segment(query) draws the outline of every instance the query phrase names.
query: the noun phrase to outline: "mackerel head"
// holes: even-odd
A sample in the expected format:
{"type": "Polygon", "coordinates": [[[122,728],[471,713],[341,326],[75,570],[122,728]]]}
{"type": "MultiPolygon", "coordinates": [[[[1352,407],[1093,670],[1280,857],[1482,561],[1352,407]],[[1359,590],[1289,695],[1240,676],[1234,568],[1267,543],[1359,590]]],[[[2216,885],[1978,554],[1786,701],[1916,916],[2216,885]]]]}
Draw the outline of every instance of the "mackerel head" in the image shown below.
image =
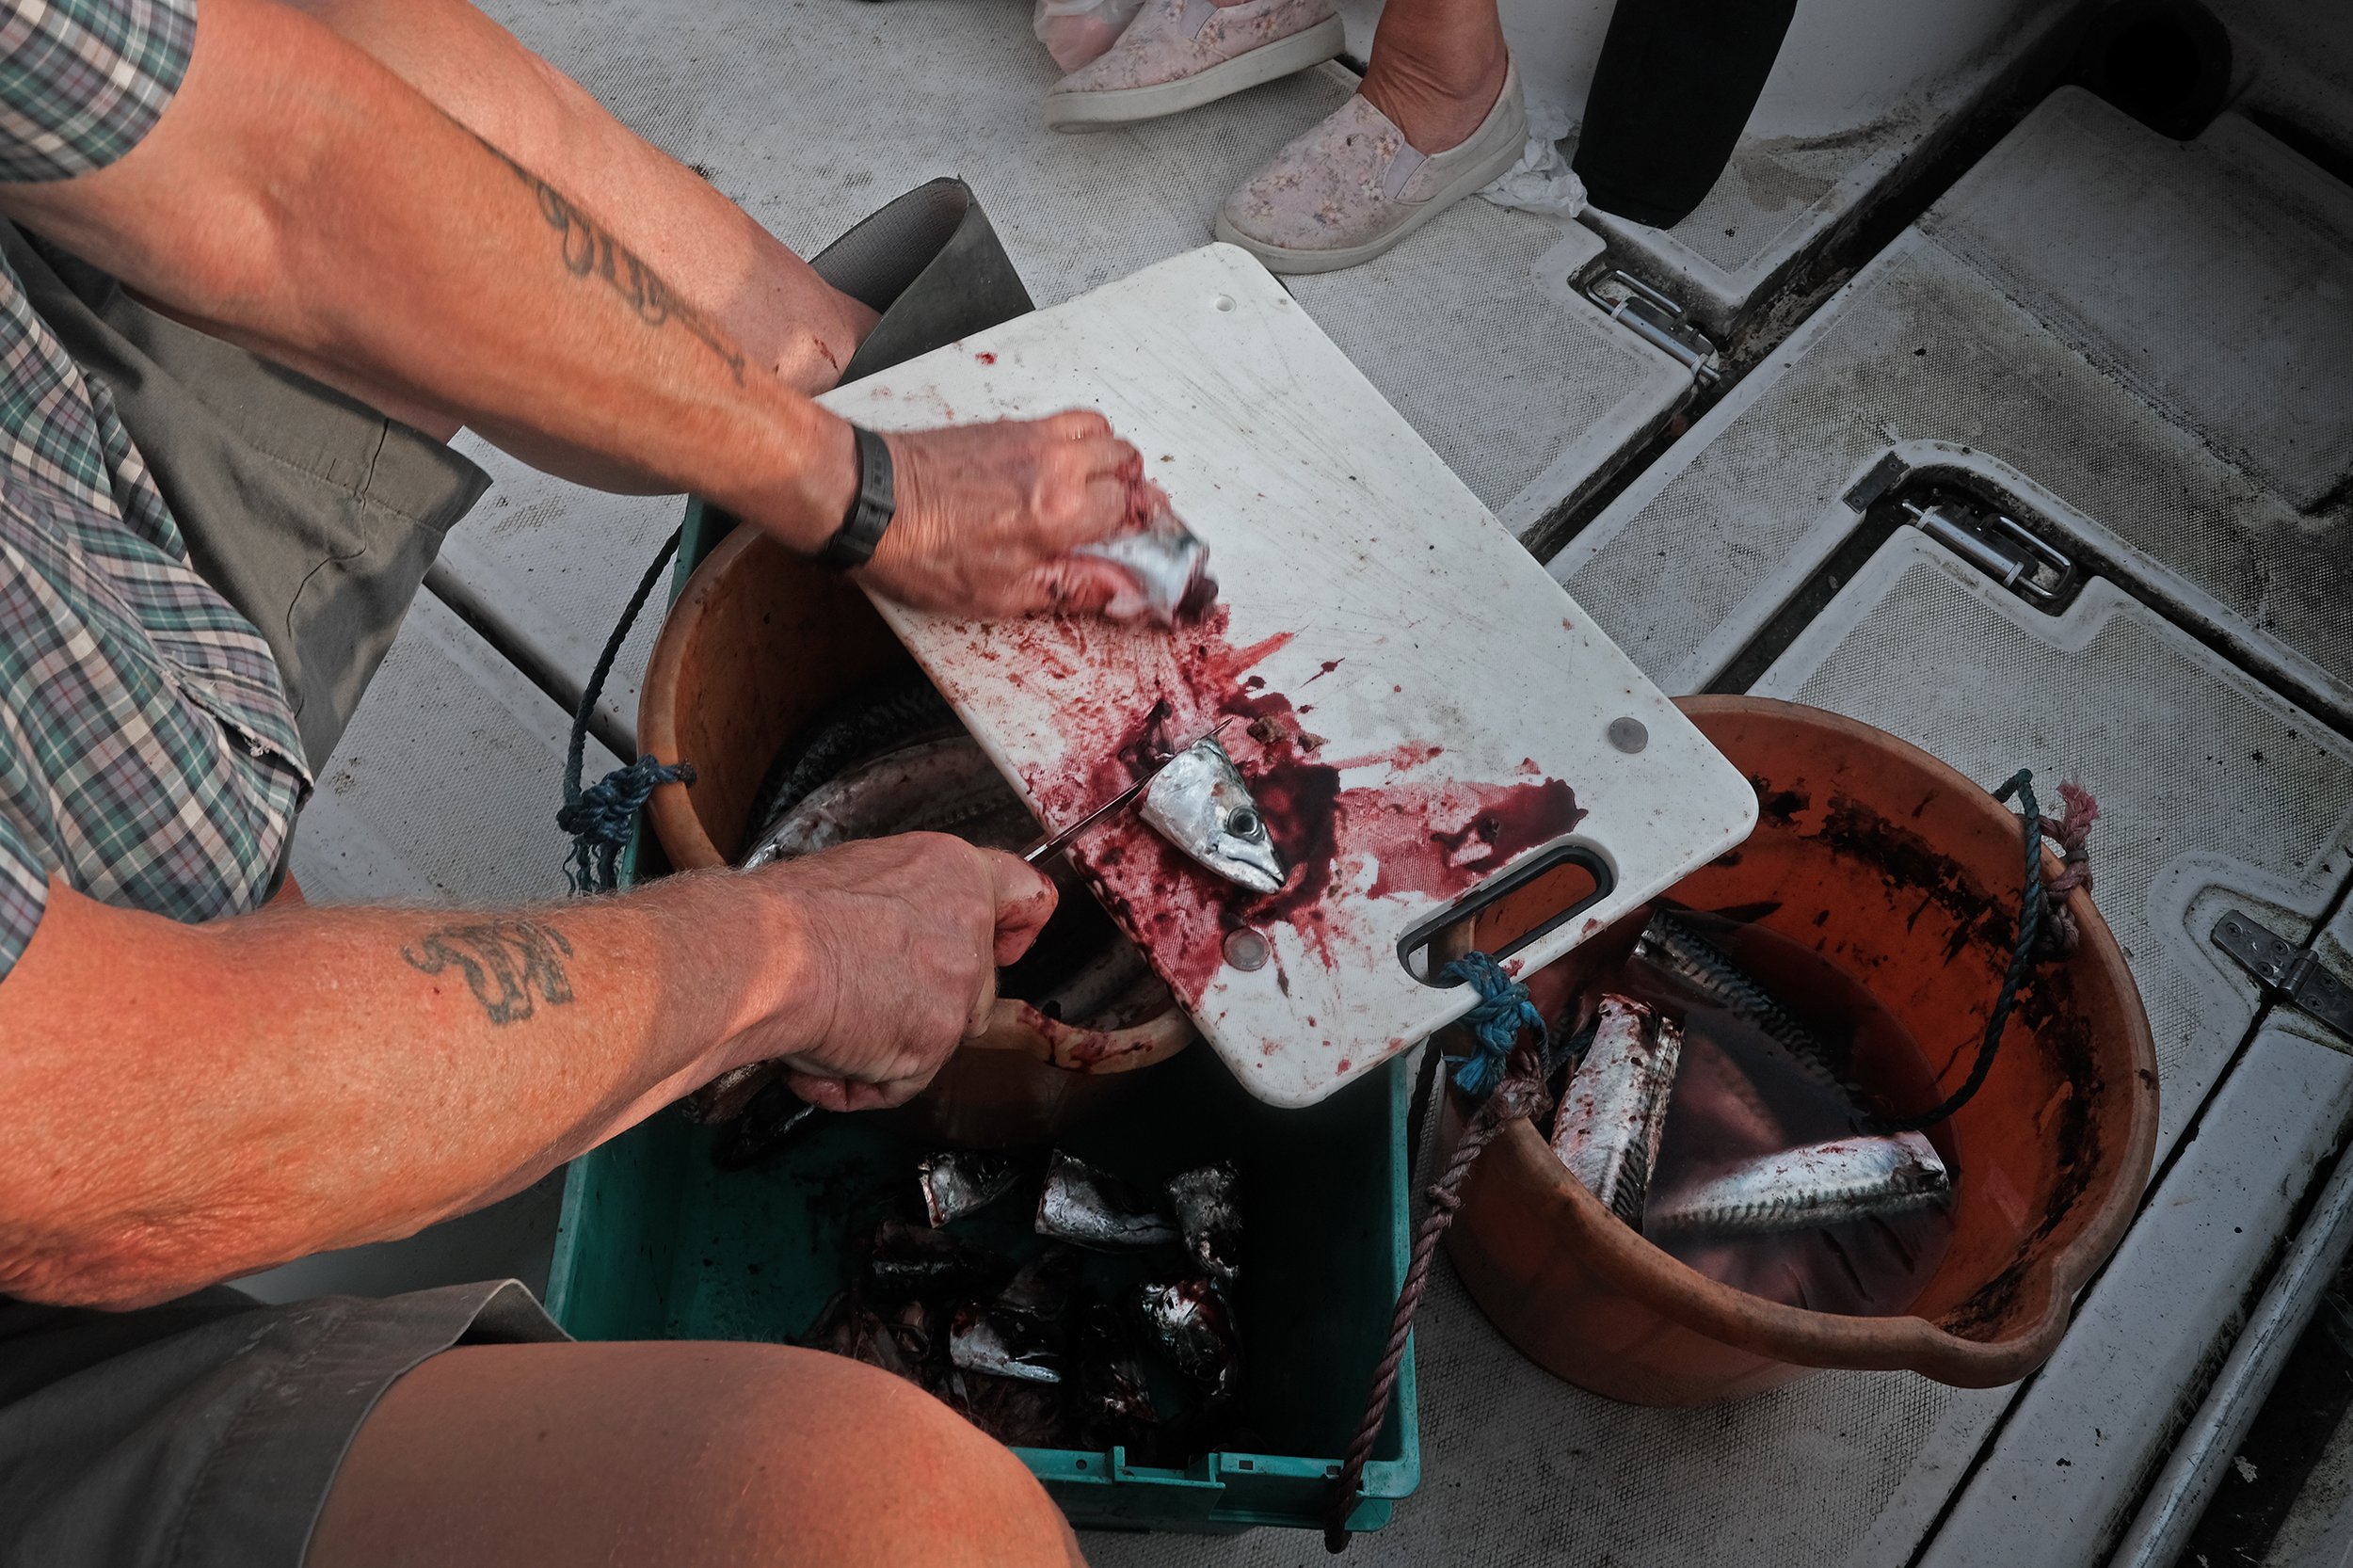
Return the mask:
{"type": "Polygon", "coordinates": [[[1223,746],[1211,735],[1197,742],[1164,764],[1144,792],[1138,809],[1144,820],[1192,858],[1222,877],[1261,894],[1279,892],[1287,873],[1246,784],[1223,746]]]}

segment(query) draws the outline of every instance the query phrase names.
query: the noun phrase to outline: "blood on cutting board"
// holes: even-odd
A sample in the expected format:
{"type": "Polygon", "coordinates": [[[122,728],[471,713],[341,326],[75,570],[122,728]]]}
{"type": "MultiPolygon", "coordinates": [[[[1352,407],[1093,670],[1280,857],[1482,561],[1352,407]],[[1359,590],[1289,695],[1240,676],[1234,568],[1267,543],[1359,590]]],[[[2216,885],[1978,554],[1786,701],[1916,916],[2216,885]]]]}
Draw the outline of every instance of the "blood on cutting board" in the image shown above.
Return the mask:
{"type": "MultiPolygon", "coordinates": [[[[1507,784],[1408,778],[1344,787],[1341,772],[1385,768],[1397,776],[1427,767],[1443,750],[1421,742],[1337,762],[1319,758],[1321,738],[1304,731],[1289,699],[1250,671],[1293,640],[1284,632],[1238,648],[1226,640],[1229,612],[1221,604],[1197,622],[1167,632],[1097,624],[1080,633],[1066,620],[996,627],[1028,644],[1015,652],[1055,663],[1071,680],[1054,716],[1065,766],[1025,769],[1024,783],[1048,824],[1072,821],[1128,785],[1151,762],[1228,718],[1220,739],[1243,774],[1290,875],[1280,892],[1263,897],[1214,877],[1139,821],[1116,821],[1081,839],[1072,854],[1113,915],[1144,947],[1188,1007],[1195,1008],[1224,968],[1224,939],[1232,929],[1289,924],[1324,963],[1359,937],[1326,900],[1337,873],[1360,896],[1453,899],[1520,854],[1571,831],[1585,814],[1566,781],[1535,777],[1507,784]],[[1076,643],[1089,655],[1081,668],[1065,658],[1076,643]]],[[[1277,984],[1290,990],[1277,957],[1277,984]]]]}

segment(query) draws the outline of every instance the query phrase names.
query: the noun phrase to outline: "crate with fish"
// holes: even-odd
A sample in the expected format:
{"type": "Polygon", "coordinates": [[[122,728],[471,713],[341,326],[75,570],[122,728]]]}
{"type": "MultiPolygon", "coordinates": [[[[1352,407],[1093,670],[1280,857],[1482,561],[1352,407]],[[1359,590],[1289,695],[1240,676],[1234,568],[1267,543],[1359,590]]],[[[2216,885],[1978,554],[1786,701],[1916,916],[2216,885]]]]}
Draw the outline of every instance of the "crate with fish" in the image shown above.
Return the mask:
{"type": "MultiPolygon", "coordinates": [[[[1277,1111],[1247,1096],[1209,1052],[1192,1051],[1159,1071],[1149,1100],[1116,1106],[1046,1145],[996,1153],[947,1151],[859,1116],[815,1117],[745,1162],[727,1156],[728,1130],[660,1116],[573,1163],[549,1300],[557,1320],[581,1338],[715,1337],[812,1344],[872,1362],[927,1387],[1013,1446],[1077,1525],[1215,1531],[1268,1525],[1321,1528],[1329,1481],[1355,1424],[1406,1259],[1405,1076],[1397,1063],[1308,1112],[1277,1111]]],[[[1351,1524],[1377,1528],[1419,1479],[1411,1364],[1351,1524]]]]}
{"type": "MultiPolygon", "coordinates": [[[[1760,825],[1748,841],[1528,980],[1553,1032],[1552,1114],[1497,1136],[1467,1179],[1449,1249],[1475,1300],[1530,1359],[1590,1389],[1640,1403],[1688,1404],[1751,1394],[1822,1368],[1908,1368],[1963,1386],[1993,1386],[2024,1376],[2057,1348],[2073,1297],[2120,1240],[2150,1171],[2156,1124],[2154,1047],[2124,958],[2081,887],[2057,900],[1992,1056],[1982,1047],[2020,936],[2025,860],[2022,818],[1950,768],[1886,734],[1831,713],[1765,699],[1703,696],[1683,706],[1756,788],[1760,825]]],[[[1480,914],[1468,941],[1501,948],[1529,913],[1505,901],[1480,914]]],[[[1440,1125],[1449,1148],[1473,1108],[1454,1096],[1440,1125]]]]}

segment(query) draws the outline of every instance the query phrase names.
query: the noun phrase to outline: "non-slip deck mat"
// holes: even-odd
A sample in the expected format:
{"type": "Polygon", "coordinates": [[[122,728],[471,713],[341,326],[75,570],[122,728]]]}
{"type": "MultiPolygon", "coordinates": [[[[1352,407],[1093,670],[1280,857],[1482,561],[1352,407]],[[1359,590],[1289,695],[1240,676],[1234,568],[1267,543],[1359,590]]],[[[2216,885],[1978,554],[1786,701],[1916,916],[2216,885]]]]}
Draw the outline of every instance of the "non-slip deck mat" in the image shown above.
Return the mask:
{"type": "Polygon", "coordinates": [[[2353,703],[2352,442],[2327,439],[2328,420],[2353,407],[2353,194],[2229,117],[2187,147],[2156,136],[2089,95],[2071,88],[2053,98],[1715,408],[1553,561],[1554,571],[1643,667],[1671,691],[1707,683],[1860,520],[1841,499],[1885,453],[1932,441],[1990,460],[2053,496],[2155,584],[2344,703],[2353,703]],[[2074,201],[2098,203],[2104,221],[2067,220],[2071,245],[2052,246],[2041,207],[2022,205],[2015,188],[2054,189],[2074,201]],[[2199,200],[2218,184],[2237,190],[2232,201],[2199,200]],[[2233,297],[2201,305],[2197,296],[2228,286],[2233,297]]]}

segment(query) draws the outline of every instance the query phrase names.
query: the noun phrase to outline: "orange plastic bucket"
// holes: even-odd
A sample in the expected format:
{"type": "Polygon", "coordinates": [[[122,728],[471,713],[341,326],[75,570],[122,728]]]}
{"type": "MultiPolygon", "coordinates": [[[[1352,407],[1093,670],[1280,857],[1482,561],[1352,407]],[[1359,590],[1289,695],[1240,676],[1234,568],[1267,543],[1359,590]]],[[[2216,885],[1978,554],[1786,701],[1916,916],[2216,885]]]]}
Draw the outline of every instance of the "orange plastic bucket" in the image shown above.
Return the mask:
{"type": "MultiPolygon", "coordinates": [[[[2082,938],[2075,952],[2040,966],[2021,998],[1986,1083],[1948,1127],[1957,1160],[1953,1237],[1942,1263],[1908,1314],[1867,1319],[1813,1312],[1759,1299],[1695,1272],[1620,1222],[1565,1171],[1538,1128],[1523,1121],[1498,1137],[1470,1172],[1448,1249],[1470,1293],[1515,1347],[1560,1377],[1613,1399],[1683,1406],[1754,1394],[1820,1368],[1909,1369],[1958,1386],[1994,1386],[2019,1379],[2049,1357],[2065,1331],[2072,1300],[2121,1239],[2151,1171],[2157,1130],[2157,1074],[2147,1017],[2122,953],[2084,891],[2068,895],[2082,938]]],[[[1924,752],[1870,727],[1818,710],[1763,698],[1702,696],[1680,705],[1753,783],[1760,800],[1760,824],[1748,842],[1676,886],[1671,896],[1698,910],[1766,909],[1761,924],[1819,952],[1865,984],[1916,1036],[1948,1093],[1967,1076],[2014,940],[2021,891],[2019,819],[1980,787],[1924,752]]],[[[1633,930],[1602,935],[1529,981],[1541,1003],[1624,956],[1633,930]]],[[[1467,937],[1525,928],[1544,912],[1506,900],[1481,913],[1467,937]]],[[[1465,1109],[1449,1095],[1440,1124],[1441,1160],[1459,1136],[1465,1109]]]]}
{"type": "MultiPolygon", "coordinates": [[[[757,528],[738,527],[695,570],[668,614],[651,654],[640,696],[639,748],[666,762],[692,761],[696,782],[657,789],[647,815],[671,865],[682,870],[730,866],[744,848],[752,805],[767,766],[788,739],[840,693],[912,660],[856,587],[787,551],[757,528]]],[[[888,1115],[910,1135],[964,1146],[999,1147],[1037,1141],[1099,1110],[1136,1082],[1136,1071],[1167,1060],[1195,1038],[1191,1021],[1175,1006],[1124,1029],[1092,1031],[1048,1017],[1022,1001],[1000,999],[985,1034],[967,1043],[921,1096],[888,1115]]]]}

